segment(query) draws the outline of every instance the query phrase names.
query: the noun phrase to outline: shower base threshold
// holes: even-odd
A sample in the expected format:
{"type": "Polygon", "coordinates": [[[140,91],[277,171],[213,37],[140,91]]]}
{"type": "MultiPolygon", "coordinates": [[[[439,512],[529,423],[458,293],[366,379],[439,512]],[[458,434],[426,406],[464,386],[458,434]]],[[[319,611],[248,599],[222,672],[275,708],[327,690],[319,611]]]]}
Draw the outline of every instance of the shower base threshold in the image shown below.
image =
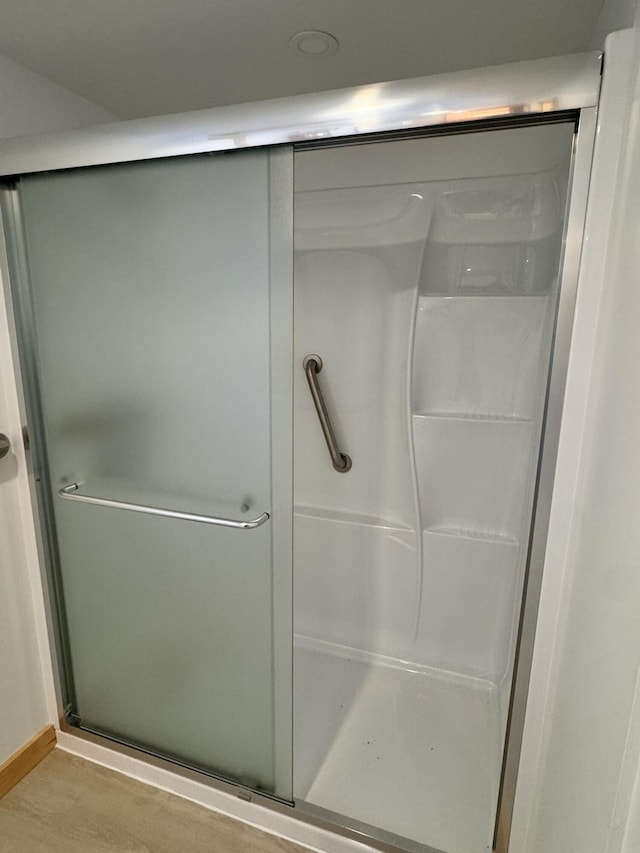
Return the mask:
{"type": "Polygon", "coordinates": [[[421,667],[406,666],[357,651],[351,657],[345,648],[300,637],[295,648],[295,695],[294,792],[297,798],[315,806],[448,853],[484,853],[491,848],[501,766],[503,731],[500,690],[483,680],[421,667]]]}

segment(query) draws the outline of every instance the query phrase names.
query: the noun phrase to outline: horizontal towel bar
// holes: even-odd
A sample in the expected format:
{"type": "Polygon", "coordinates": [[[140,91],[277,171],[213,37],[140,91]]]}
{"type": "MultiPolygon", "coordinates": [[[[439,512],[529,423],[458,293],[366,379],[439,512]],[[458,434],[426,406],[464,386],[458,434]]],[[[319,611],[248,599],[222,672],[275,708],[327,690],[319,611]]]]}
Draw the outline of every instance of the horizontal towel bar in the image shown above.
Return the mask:
{"type": "Polygon", "coordinates": [[[85,495],[77,493],[81,485],[73,483],[61,488],[58,492],[58,496],[64,499],[95,505],[172,518],[185,520],[244,530],[254,529],[264,524],[271,516],[265,512],[256,519],[246,521],[195,514],[121,501],[112,500],[85,495]]]}

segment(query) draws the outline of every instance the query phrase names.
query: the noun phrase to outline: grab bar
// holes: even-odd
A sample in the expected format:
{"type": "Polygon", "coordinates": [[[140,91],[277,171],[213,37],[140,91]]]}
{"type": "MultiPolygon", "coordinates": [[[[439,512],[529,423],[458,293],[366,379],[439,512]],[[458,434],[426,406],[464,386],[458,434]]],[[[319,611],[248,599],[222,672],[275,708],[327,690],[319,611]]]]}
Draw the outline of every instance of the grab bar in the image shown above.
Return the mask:
{"type": "Polygon", "coordinates": [[[334,469],[342,474],[348,472],[352,466],[352,460],[348,455],[340,452],[338,448],[335,436],[323,396],[318,382],[317,375],[322,369],[323,363],[321,358],[314,354],[308,354],[303,361],[303,366],[311,394],[329,452],[334,469]]]}
{"type": "Polygon", "coordinates": [[[148,506],[127,502],[94,497],[77,493],[80,487],[78,483],[72,483],[58,490],[58,496],[66,500],[70,500],[79,502],[165,517],[173,518],[245,530],[255,529],[265,523],[271,516],[265,512],[256,519],[244,521],[183,512],[148,506]]]}

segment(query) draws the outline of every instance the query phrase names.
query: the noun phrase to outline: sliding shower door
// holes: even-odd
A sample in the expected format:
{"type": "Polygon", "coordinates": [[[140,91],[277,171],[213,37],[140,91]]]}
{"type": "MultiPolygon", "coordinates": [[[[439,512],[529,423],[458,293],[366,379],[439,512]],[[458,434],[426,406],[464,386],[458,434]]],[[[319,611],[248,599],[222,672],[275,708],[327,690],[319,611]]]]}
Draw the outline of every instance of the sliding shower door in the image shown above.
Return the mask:
{"type": "Polygon", "coordinates": [[[50,547],[56,567],[67,674],[67,717],[77,725],[281,798],[291,799],[291,493],[290,365],[291,313],[291,151],[284,149],[189,157],[28,176],[17,185],[31,295],[21,294],[26,358],[31,357],[38,388],[31,410],[42,423],[37,464],[50,517],[50,547]]]}
{"type": "Polygon", "coordinates": [[[295,415],[294,426],[295,684],[294,793],[313,814],[346,816],[349,825],[410,850],[483,853],[492,847],[510,697],[558,301],[567,200],[575,126],[569,121],[446,136],[300,150],[295,153],[295,415]],[[352,465],[339,467],[327,449],[326,426],[307,382],[310,356],[324,362],[318,380],[339,451],[350,457],[352,465]]]}

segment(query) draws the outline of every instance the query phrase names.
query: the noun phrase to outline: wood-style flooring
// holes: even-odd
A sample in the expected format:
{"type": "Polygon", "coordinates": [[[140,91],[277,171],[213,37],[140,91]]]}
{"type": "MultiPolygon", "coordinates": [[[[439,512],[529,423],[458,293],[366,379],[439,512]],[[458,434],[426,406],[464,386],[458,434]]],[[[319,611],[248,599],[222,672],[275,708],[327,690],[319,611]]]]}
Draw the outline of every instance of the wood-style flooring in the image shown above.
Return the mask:
{"type": "Polygon", "coordinates": [[[56,749],[0,801],[0,853],[150,853],[308,853],[306,849],[115,772],[56,749]]]}

